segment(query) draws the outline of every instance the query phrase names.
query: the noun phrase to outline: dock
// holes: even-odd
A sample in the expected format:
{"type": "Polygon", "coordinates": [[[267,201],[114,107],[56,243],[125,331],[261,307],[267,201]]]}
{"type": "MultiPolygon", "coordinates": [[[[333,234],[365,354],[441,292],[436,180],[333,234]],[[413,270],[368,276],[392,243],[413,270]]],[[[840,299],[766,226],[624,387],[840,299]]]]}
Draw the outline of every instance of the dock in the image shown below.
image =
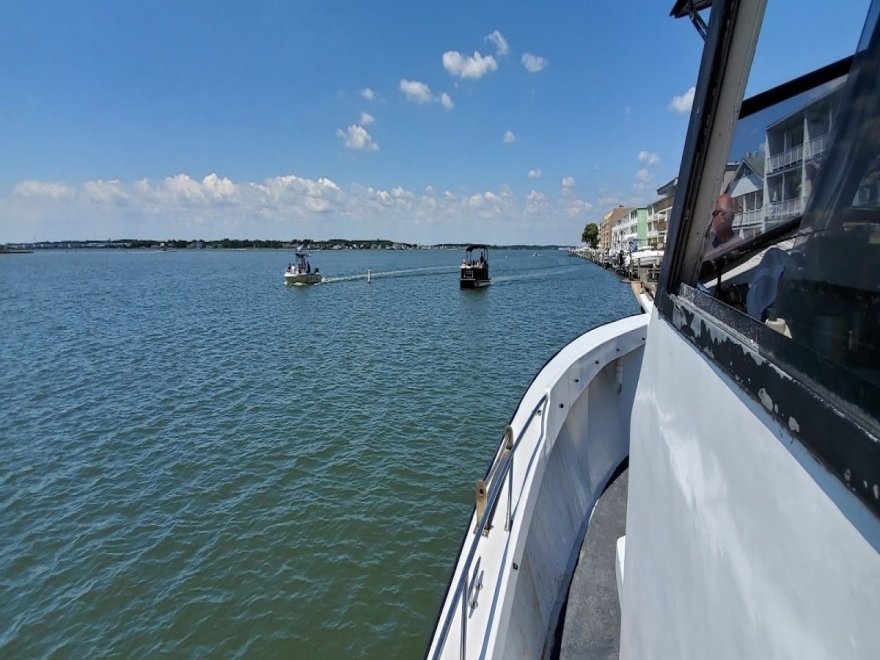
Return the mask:
{"type": "Polygon", "coordinates": [[[615,271],[621,279],[630,283],[633,293],[640,305],[644,308],[642,296],[646,295],[653,301],[663,257],[655,259],[650,264],[644,265],[640,262],[634,263],[632,259],[617,263],[607,253],[597,249],[580,248],[568,251],[570,255],[588,260],[606,269],[615,271]]]}

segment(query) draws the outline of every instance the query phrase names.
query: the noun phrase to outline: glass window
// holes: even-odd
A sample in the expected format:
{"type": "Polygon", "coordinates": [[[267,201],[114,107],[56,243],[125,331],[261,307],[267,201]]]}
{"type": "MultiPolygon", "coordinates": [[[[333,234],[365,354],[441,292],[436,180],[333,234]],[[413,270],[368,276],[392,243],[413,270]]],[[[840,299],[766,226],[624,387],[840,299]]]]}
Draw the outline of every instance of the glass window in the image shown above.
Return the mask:
{"type": "Polygon", "coordinates": [[[690,283],[874,385],[880,385],[880,36],[875,37],[872,24],[854,59],[851,73],[823,83],[740,120],[711,219],[706,220],[699,282],[690,283]]]}

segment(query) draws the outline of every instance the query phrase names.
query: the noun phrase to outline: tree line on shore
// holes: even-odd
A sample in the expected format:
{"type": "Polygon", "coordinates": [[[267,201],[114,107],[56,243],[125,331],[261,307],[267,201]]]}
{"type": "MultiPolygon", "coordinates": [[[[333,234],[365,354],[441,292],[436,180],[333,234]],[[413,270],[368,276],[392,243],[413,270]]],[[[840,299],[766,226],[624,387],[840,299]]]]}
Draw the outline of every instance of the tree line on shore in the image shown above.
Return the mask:
{"type": "MultiPolygon", "coordinates": [[[[463,243],[446,243],[427,245],[397,242],[384,239],[334,239],[322,240],[304,239],[279,240],[235,239],[226,238],[218,240],[191,240],[173,239],[161,241],[142,239],[130,239],[59,241],[44,241],[29,243],[9,243],[5,247],[12,249],[173,249],[290,249],[317,250],[350,249],[388,249],[403,250],[428,248],[433,249],[463,249],[469,244],[463,243]]],[[[516,249],[556,249],[558,245],[519,244],[515,245],[490,245],[491,248],[516,249]]]]}

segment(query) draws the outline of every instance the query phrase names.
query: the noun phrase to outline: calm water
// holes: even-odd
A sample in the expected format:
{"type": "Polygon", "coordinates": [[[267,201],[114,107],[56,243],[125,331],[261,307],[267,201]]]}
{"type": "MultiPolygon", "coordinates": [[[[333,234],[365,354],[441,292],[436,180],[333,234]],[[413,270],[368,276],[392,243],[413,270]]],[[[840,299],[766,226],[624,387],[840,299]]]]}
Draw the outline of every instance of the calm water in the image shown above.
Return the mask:
{"type": "Polygon", "coordinates": [[[537,370],[566,342],[597,324],[638,312],[629,287],[592,264],[555,252],[495,251],[490,255],[495,285],[481,292],[457,289],[458,252],[318,252],[311,259],[329,281],[318,286],[286,288],[281,279],[290,254],[277,251],[55,252],[0,258],[0,657],[49,656],[57,657],[182,655],[339,658],[422,657],[471,507],[474,482],[481,477],[522,394],[537,370]]]}

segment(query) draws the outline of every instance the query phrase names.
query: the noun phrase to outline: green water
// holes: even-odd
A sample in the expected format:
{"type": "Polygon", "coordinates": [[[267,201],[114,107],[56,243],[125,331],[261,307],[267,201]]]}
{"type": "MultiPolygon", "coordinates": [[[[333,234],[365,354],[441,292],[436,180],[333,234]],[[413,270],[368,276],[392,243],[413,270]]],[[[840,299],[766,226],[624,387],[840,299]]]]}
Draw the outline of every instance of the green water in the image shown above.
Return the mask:
{"type": "Polygon", "coordinates": [[[0,657],[215,656],[341,658],[422,657],[472,505],[473,484],[481,477],[522,394],[537,371],[564,344],[591,327],[638,311],[632,293],[613,274],[559,252],[494,251],[490,256],[494,285],[483,291],[459,291],[457,281],[458,252],[318,252],[311,259],[328,281],[312,287],[284,287],[282,273],[291,255],[276,251],[56,252],[0,256],[0,647],[0,657]]]}

